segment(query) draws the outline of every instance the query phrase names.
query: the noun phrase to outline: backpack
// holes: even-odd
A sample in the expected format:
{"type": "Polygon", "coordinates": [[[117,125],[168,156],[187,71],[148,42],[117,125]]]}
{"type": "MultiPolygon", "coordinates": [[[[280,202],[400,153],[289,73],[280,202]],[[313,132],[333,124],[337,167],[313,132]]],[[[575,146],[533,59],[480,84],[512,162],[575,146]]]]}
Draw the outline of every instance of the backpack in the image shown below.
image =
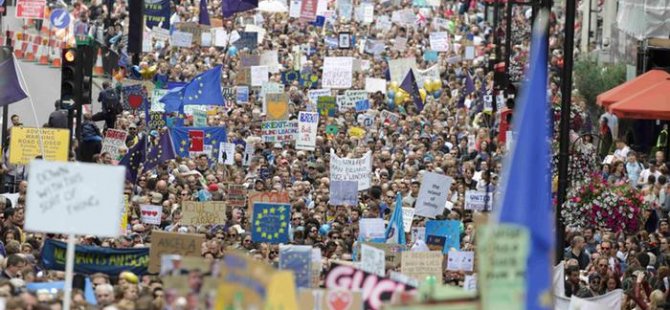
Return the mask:
{"type": "Polygon", "coordinates": [[[120,103],[119,97],[117,93],[114,89],[107,89],[100,94],[102,104],[102,108],[105,113],[110,113],[117,114],[121,113],[123,109],[120,103]]]}

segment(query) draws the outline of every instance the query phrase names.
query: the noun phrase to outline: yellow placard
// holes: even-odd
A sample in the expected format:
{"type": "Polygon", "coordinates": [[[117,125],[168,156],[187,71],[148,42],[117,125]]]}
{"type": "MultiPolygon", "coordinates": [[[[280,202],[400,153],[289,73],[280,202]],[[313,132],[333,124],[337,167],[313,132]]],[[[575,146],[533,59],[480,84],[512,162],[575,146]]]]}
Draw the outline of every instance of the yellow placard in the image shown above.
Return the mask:
{"type": "Polygon", "coordinates": [[[357,138],[362,138],[365,136],[366,132],[363,128],[357,127],[350,127],[348,131],[349,136],[357,138]]]}
{"type": "Polygon", "coordinates": [[[121,215],[120,230],[120,234],[125,236],[127,228],[128,224],[128,220],[129,202],[128,195],[124,195],[124,207],[121,215]]]}
{"type": "Polygon", "coordinates": [[[44,155],[43,159],[51,161],[67,161],[69,153],[69,137],[70,131],[66,129],[38,128],[20,127],[12,127],[11,132],[9,162],[13,164],[27,165],[32,160],[38,156],[42,156],[42,150],[39,143],[43,145],[44,151],[44,155]]]}

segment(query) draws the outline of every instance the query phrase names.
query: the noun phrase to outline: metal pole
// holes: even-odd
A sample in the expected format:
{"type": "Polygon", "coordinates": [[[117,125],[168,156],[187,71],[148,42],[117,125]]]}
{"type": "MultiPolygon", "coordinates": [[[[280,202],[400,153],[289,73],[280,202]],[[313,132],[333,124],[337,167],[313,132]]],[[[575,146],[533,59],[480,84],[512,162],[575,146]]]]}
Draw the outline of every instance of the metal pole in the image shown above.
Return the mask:
{"type": "Polygon", "coordinates": [[[513,9],[513,1],[507,1],[506,14],[505,47],[505,90],[507,91],[511,83],[510,74],[510,63],[511,53],[512,29],[512,25],[513,17],[512,19],[513,9]]]}
{"type": "Polygon", "coordinates": [[[564,33],[565,31],[564,52],[564,68],[561,79],[561,91],[562,97],[559,142],[559,159],[558,168],[559,178],[557,202],[556,215],[556,230],[557,234],[556,243],[556,253],[557,261],[561,261],[563,254],[563,247],[565,243],[564,237],[565,229],[561,219],[561,215],[562,205],[565,201],[569,179],[568,178],[569,148],[569,132],[571,103],[572,81],[574,42],[574,28],[576,9],[576,0],[566,0],[564,33]]]}

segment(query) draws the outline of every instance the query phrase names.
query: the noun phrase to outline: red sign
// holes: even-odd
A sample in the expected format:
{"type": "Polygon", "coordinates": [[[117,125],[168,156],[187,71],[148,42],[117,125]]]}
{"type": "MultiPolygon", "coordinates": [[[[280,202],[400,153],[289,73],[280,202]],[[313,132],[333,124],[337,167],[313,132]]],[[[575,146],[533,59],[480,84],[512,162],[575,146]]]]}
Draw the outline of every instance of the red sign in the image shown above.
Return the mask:
{"type": "Polygon", "coordinates": [[[16,18],[41,19],[45,17],[46,0],[17,0],[16,18]]]}
{"type": "Polygon", "coordinates": [[[204,131],[200,130],[189,130],[188,132],[190,144],[189,151],[192,152],[200,152],[204,151],[204,131]]]}
{"type": "Polygon", "coordinates": [[[303,0],[301,4],[300,17],[301,20],[312,22],[316,19],[318,0],[303,0]]]}

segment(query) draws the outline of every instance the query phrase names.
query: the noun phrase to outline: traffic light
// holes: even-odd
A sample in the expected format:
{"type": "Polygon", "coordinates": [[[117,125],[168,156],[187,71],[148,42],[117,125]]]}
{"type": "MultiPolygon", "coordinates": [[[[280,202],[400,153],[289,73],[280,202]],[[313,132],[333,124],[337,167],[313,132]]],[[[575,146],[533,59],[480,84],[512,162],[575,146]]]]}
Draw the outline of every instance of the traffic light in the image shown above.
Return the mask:
{"type": "Polygon", "coordinates": [[[79,79],[77,67],[78,63],[78,54],[76,48],[67,48],[62,50],[61,86],[61,102],[63,106],[68,108],[73,106],[77,98],[79,79]]]}

